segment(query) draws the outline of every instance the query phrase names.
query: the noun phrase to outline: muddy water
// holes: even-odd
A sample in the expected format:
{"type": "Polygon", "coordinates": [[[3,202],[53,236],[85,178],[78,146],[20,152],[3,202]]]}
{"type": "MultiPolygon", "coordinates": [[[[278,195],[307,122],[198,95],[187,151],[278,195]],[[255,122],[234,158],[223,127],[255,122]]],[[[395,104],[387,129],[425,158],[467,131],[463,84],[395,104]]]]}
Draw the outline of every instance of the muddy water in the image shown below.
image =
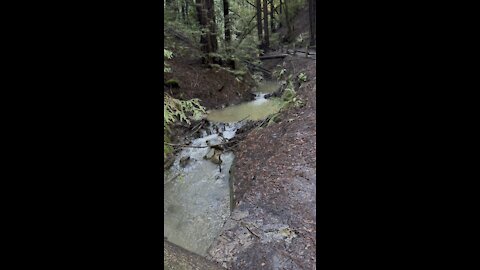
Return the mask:
{"type": "Polygon", "coordinates": [[[262,95],[259,98],[251,102],[246,103],[233,106],[220,110],[211,111],[207,117],[208,120],[213,122],[232,123],[240,121],[244,119],[253,120],[255,121],[264,119],[268,116],[279,111],[281,107],[282,103],[279,99],[265,99],[262,95]]]}
{"type": "Polygon", "coordinates": [[[279,110],[281,105],[280,101],[275,99],[265,99],[265,94],[277,90],[279,84],[266,82],[257,88],[256,97],[254,101],[211,112],[206,118],[211,122],[207,128],[201,130],[201,137],[192,141],[189,148],[185,148],[177,155],[174,163],[170,169],[165,172],[164,193],[164,235],[169,241],[197,254],[204,256],[223,226],[231,210],[231,188],[230,169],[235,155],[231,152],[224,152],[219,156],[223,162],[219,165],[204,158],[211,149],[210,145],[221,144],[234,138],[236,132],[243,124],[237,121],[247,119],[260,120],[279,110]]]}
{"type": "Polygon", "coordinates": [[[207,119],[212,122],[229,123],[234,123],[246,119],[256,121],[264,119],[270,115],[279,111],[282,105],[281,100],[277,98],[265,99],[265,94],[272,93],[276,91],[279,87],[278,82],[265,81],[252,91],[257,95],[254,101],[228,107],[221,110],[213,110],[208,114],[207,119]]]}

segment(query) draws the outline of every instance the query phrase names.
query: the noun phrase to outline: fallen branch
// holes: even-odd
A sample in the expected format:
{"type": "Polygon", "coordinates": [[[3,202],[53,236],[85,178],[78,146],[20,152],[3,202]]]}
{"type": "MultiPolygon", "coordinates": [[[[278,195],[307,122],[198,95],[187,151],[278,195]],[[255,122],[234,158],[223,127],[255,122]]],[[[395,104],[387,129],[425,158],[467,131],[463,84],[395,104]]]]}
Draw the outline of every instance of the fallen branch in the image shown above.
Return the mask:
{"type": "Polygon", "coordinates": [[[201,121],[198,127],[199,128],[196,128],[193,132],[186,136],[187,137],[189,137],[196,133],[203,125],[205,122],[206,121],[202,121],[202,123],[201,121]]]}
{"type": "Polygon", "coordinates": [[[260,60],[273,59],[280,58],[284,58],[288,56],[288,54],[281,54],[279,55],[260,56],[259,58],[260,60]]]}
{"type": "MultiPolygon", "coordinates": [[[[299,49],[295,50],[298,52],[307,53],[306,51],[299,49]]],[[[308,55],[316,55],[316,52],[310,52],[309,50],[308,55]]]]}
{"type": "Polygon", "coordinates": [[[189,148],[206,148],[211,146],[196,146],[181,144],[177,144],[165,143],[168,145],[176,147],[189,148]]]}
{"type": "MultiPolygon", "coordinates": [[[[176,144],[166,143],[167,145],[179,147],[186,148],[203,148],[212,147],[208,145],[206,146],[197,146],[181,144],[176,144]]],[[[220,144],[212,145],[213,146],[219,146],[228,144],[236,142],[236,140],[232,140],[220,144]]]]}

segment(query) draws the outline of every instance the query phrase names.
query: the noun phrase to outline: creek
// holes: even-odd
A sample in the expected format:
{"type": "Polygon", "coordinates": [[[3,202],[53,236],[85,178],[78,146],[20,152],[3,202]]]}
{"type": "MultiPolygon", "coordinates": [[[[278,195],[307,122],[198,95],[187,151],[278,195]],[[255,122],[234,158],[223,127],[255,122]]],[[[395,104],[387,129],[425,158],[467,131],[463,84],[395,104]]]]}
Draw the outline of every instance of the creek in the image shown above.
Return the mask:
{"type": "Polygon", "coordinates": [[[233,181],[230,175],[230,170],[235,157],[233,152],[228,150],[222,151],[218,150],[221,145],[233,139],[237,130],[243,126],[246,120],[251,120],[255,121],[264,119],[280,110],[282,104],[279,98],[264,99],[266,94],[275,92],[280,86],[277,82],[265,81],[251,91],[256,95],[255,100],[232,106],[219,110],[210,111],[207,116],[208,125],[200,131],[200,137],[193,140],[189,145],[176,155],[174,163],[164,174],[164,236],[171,242],[199,255],[205,256],[208,249],[222,228],[232,209],[232,191],[233,181]]]}

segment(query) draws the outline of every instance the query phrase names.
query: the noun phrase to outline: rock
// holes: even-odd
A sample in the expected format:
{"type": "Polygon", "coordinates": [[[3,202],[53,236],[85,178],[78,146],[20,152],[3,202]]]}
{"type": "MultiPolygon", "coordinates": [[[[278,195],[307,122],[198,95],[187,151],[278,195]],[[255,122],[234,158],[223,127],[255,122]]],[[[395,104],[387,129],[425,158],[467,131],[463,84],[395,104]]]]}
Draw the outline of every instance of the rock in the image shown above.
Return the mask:
{"type": "Polygon", "coordinates": [[[214,154],[210,160],[214,163],[218,165],[220,165],[222,162],[221,157],[222,151],[218,149],[214,149],[214,154]]]}
{"type": "Polygon", "coordinates": [[[187,166],[190,161],[190,157],[188,156],[186,157],[182,157],[179,162],[179,165],[183,168],[187,166]]]}
{"type": "Polygon", "coordinates": [[[222,152],[220,149],[214,148],[210,148],[209,152],[203,158],[211,161],[215,164],[219,165],[222,163],[221,156],[222,152]]]}
{"type": "Polygon", "coordinates": [[[204,156],[204,159],[210,159],[214,156],[215,150],[216,149],[210,148],[209,152],[204,156]]]}
{"type": "Polygon", "coordinates": [[[177,80],[173,79],[171,79],[167,81],[164,84],[165,86],[175,88],[179,88],[179,84],[177,80]]]}

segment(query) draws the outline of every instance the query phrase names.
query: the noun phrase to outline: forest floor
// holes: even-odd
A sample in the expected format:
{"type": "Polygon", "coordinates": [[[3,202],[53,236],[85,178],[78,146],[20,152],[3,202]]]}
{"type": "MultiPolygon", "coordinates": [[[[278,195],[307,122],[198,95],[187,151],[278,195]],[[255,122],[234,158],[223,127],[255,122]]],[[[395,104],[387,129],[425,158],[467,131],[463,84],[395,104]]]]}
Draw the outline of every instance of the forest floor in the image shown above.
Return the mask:
{"type": "Polygon", "coordinates": [[[202,54],[193,47],[188,47],[188,53],[181,55],[175,56],[167,62],[170,64],[172,72],[165,74],[164,81],[174,80],[178,83],[178,87],[165,87],[164,91],[168,93],[175,98],[185,99],[200,98],[200,104],[209,109],[217,109],[223,106],[235,105],[245,101],[252,100],[254,96],[250,92],[254,82],[250,75],[244,76],[244,80],[238,81],[236,76],[224,69],[203,65],[198,56],[202,54]]]}

